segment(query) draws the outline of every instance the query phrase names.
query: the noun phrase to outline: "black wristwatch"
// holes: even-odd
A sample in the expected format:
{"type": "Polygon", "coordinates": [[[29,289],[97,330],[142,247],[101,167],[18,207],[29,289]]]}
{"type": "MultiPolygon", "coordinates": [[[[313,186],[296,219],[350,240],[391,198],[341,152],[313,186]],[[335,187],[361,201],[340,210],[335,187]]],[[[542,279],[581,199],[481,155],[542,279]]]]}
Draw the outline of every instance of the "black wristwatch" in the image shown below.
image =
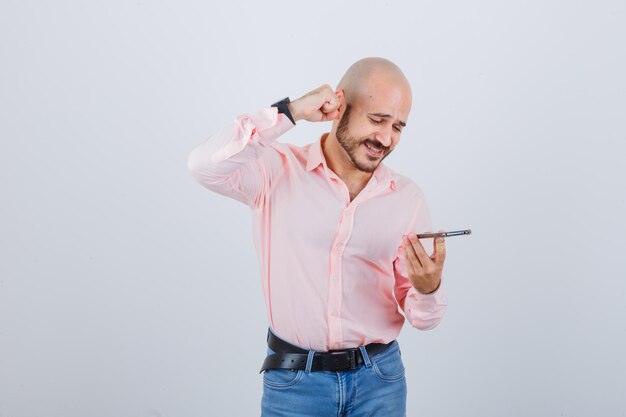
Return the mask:
{"type": "Polygon", "coordinates": [[[271,105],[271,107],[276,107],[279,113],[285,114],[294,125],[296,124],[294,119],[289,109],[288,105],[290,102],[289,96],[271,105]]]}

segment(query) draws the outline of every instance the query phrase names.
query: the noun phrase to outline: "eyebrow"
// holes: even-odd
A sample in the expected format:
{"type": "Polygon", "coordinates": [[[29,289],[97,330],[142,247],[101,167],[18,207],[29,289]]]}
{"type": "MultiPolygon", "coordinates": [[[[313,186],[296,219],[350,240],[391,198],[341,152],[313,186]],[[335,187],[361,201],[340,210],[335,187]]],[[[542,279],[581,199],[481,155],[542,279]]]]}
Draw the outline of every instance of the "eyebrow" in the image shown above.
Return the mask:
{"type": "MultiPolygon", "coordinates": [[[[368,113],[368,115],[384,118],[390,118],[391,116],[391,115],[383,113],[368,113]]],[[[406,127],[406,123],[402,121],[397,122],[401,125],[401,126],[406,127]]]]}

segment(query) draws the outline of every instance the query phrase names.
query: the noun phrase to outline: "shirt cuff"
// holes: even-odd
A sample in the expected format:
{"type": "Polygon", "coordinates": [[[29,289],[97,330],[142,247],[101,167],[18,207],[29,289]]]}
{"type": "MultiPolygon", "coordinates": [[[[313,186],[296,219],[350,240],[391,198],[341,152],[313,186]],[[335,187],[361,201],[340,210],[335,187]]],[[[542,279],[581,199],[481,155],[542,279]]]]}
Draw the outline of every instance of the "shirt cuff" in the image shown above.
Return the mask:
{"type": "Polygon", "coordinates": [[[289,119],[288,117],[281,113],[278,113],[277,107],[268,107],[260,110],[253,114],[250,119],[256,129],[255,134],[252,135],[252,140],[258,141],[261,145],[268,146],[276,140],[280,136],[295,126],[289,119]]]}

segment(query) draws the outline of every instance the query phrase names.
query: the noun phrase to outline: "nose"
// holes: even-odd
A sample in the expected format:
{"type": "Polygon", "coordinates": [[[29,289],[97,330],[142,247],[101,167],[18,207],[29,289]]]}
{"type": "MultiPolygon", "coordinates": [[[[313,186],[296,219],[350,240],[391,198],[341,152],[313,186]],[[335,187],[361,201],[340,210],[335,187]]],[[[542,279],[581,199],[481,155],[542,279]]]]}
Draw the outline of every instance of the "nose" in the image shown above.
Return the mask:
{"type": "Polygon", "coordinates": [[[386,127],[381,127],[380,129],[376,131],[375,136],[375,137],[384,147],[389,148],[392,142],[392,139],[393,129],[390,125],[386,127]]]}

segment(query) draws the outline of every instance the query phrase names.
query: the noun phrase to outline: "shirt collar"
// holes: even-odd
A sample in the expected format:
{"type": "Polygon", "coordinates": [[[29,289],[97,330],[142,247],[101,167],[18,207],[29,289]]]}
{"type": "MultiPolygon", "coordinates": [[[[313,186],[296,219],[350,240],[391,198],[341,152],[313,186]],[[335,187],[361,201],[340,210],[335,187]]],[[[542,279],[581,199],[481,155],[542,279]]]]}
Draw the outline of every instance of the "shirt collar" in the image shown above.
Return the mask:
{"type": "MultiPolygon", "coordinates": [[[[325,157],[322,150],[322,142],[328,135],[328,133],[323,133],[318,140],[310,145],[307,160],[306,171],[309,172],[313,170],[322,164],[325,169],[329,170],[325,157]]],[[[377,186],[386,189],[391,188],[394,192],[396,189],[396,185],[389,168],[381,162],[376,169],[373,174],[377,182],[377,186]]]]}

